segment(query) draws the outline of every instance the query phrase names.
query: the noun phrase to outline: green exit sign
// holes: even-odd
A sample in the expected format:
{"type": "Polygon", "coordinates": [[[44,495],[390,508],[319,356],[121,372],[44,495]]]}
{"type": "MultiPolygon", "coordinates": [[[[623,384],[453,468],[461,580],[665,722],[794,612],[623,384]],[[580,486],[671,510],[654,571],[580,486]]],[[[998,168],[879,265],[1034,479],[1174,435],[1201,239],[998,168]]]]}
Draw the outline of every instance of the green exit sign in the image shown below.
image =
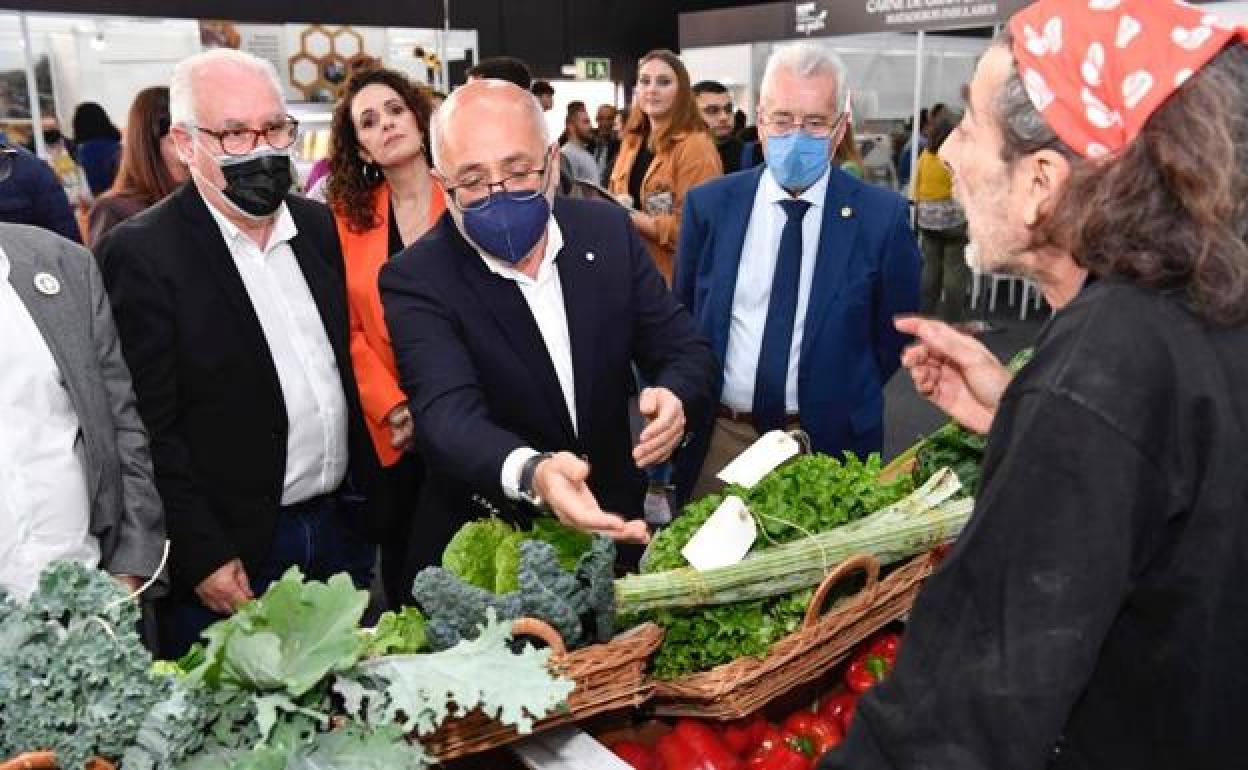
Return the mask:
{"type": "Polygon", "coordinates": [[[596,80],[603,81],[610,80],[610,58],[577,57],[575,61],[576,69],[576,76],[578,80],[596,80]]]}

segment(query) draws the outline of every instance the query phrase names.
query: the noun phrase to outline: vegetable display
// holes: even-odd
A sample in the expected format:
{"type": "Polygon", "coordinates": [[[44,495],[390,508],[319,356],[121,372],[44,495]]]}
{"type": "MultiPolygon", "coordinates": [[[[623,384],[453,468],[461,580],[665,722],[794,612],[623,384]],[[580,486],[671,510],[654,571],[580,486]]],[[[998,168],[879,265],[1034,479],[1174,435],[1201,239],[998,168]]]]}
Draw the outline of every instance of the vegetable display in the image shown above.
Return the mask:
{"type": "Polygon", "coordinates": [[[569,650],[612,639],[615,610],[614,585],[615,544],[608,538],[590,536],[570,529],[549,518],[538,519],[531,531],[520,533],[498,518],[470,522],[459,529],[444,553],[443,567],[425,568],[414,578],[413,597],[427,619],[425,634],[432,649],[445,649],[464,639],[472,638],[490,610],[502,621],[528,617],[544,620],[558,630],[569,650]]]}
{"type": "Polygon", "coordinates": [[[901,560],[953,538],[970,515],[970,501],[945,502],[959,487],[953,474],[940,474],[916,491],[908,474],[886,483],[880,481],[881,465],[876,455],[863,462],[849,454],[843,461],[821,455],[801,456],[764,477],[751,491],[729,486],[726,492],[741,495],[763,531],[744,561],[732,566],[699,572],[689,567],[679,552],[720,503],[723,495],[713,495],[688,505],[683,514],[654,538],[642,563],[642,574],[623,577],[614,583],[619,611],[630,620],[652,620],[664,628],[664,640],[652,664],[655,678],[669,680],[727,663],[743,656],[764,656],[775,642],[799,628],[815,586],[832,566],[859,552],[872,553],[885,563],[901,560]]]}
{"type": "Polygon", "coordinates": [[[173,679],[149,673],[152,661],[136,633],[140,612],[119,584],[104,573],[71,563],[56,563],[42,574],[36,590],[24,606],[6,597],[0,598],[0,759],[36,749],[53,750],[64,767],[84,767],[88,759],[97,755],[116,760],[133,743],[146,713],[172,693],[173,679]]]}
{"type": "MultiPolygon", "coordinates": [[[[654,729],[648,729],[649,738],[645,740],[618,739],[609,743],[608,748],[635,770],[814,770],[821,757],[841,744],[850,727],[860,692],[838,685],[836,689],[823,695],[815,703],[782,715],[773,724],[762,712],[731,722],[710,722],[687,718],[676,720],[670,727],[657,725],[663,732],[655,739],[654,729]]],[[[839,675],[848,683],[857,681],[853,672],[864,667],[874,669],[881,663],[890,672],[902,639],[895,632],[884,631],[855,648],[839,675]]]]}
{"type": "Polygon", "coordinates": [[[43,574],[39,589],[26,606],[0,600],[0,758],[36,749],[53,751],[62,767],[82,767],[95,755],[133,770],[277,770],[426,768],[432,761],[410,737],[427,735],[449,718],[476,709],[522,732],[563,704],[575,685],[548,670],[550,652],[512,641],[510,626],[488,613],[475,638],[438,653],[394,655],[395,650],[423,649],[423,617],[413,609],[389,615],[377,629],[363,633],[358,625],[369,597],[342,574],[324,582],[307,582],[292,568],[261,597],[204,631],[205,642],[176,664],[154,664],[137,638],[138,609],[117,583],[105,574],[76,564],[58,563],[43,574]]]}

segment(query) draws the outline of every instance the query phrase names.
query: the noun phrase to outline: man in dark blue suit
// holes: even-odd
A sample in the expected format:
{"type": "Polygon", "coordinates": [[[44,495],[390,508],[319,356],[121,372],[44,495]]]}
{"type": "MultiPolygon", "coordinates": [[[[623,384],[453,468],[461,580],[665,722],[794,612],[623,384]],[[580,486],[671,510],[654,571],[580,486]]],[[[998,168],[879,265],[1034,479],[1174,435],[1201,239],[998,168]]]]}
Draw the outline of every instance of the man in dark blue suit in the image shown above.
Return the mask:
{"type": "Polygon", "coordinates": [[[410,400],[417,440],[431,473],[423,489],[408,571],[437,562],[446,543],[461,523],[493,508],[520,518],[546,507],[568,524],[626,541],[644,542],[649,535],[640,517],[645,486],[642,468],[666,461],[686,437],[686,424],[702,424],[710,410],[715,367],[708,346],[666,287],[623,209],[607,203],[553,198],[559,167],[558,146],[549,140],[538,104],[529,93],[503,81],[485,80],[459,88],[435,114],[431,129],[436,175],[447,197],[447,213],[435,228],[382,269],[380,287],[402,386],[410,400]],[[629,403],[634,362],[650,386],[641,391],[638,406],[647,423],[634,448],[630,430],[629,403]]]}
{"type": "Polygon", "coordinates": [[[810,436],[816,451],[837,454],[847,449],[861,455],[882,449],[883,386],[898,366],[904,339],[893,327],[894,315],[916,311],[919,303],[920,257],[903,198],[863,183],[831,166],[829,159],[847,130],[845,67],[834,53],[813,44],[797,43],[778,50],[768,63],[762,83],[757,120],[767,159],[766,167],[729,175],[695,188],[686,198],[673,288],[708,338],[721,367],[716,389],[720,403],[713,429],[694,437],[710,436],[681,457],[680,482],[697,496],[716,489],[715,473],[764,432],[800,426],[810,436]]]}

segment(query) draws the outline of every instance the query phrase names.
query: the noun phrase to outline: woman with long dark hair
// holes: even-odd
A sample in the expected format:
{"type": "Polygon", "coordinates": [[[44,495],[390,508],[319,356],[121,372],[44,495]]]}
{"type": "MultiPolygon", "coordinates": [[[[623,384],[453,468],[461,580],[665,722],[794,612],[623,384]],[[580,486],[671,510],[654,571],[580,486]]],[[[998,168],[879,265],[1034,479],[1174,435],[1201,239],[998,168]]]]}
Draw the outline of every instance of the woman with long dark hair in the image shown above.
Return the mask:
{"type": "Polygon", "coordinates": [[[137,94],[129,110],[119,169],[110,189],[96,200],[88,213],[88,246],[93,247],[114,226],[160,201],[188,178],[187,166],[179,159],[170,134],[169,89],[163,85],[144,89],[137,94]]]}
{"type": "Polygon", "coordinates": [[[121,152],[121,133],[113,124],[103,107],[93,102],[85,102],[78,105],[72,118],[72,126],[76,160],[83,169],[92,195],[100,195],[112,185],[118,171],[121,152]]]}
{"type": "Polygon", "coordinates": [[[669,50],[654,50],[641,57],[632,106],[624,131],[618,156],[610,176],[609,191],[634,207],[632,217],[660,271],[670,285],[684,198],[689,189],[723,172],[718,152],[697,109],[688,72],[680,58],[669,50]]]}
{"type": "Polygon", "coordinates": [[[400,387],[378,288],[379,269],[395,254],[426,233],[444,213],[444,197],[431,175],[428,152],[430,101],[427,93],[395,70],[376,68],[356,71],[347,82],[343,95],[333,113],[327,198],[336,220],[346,267],[352,357],[366,420],[385,475],[375,507],[378,533],[382,548],[382,576],[391,605],[410,602],[410,588],[400,582],[423,470],[413,450],[413,423],[406,397],[400,387]]]}

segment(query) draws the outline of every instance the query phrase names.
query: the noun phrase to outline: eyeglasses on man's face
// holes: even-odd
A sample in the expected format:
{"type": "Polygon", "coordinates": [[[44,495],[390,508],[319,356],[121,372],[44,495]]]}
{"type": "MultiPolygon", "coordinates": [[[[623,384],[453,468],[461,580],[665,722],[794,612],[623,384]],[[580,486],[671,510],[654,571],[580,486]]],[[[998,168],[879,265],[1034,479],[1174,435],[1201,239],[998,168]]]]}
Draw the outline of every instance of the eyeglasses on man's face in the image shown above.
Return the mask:
{"type": "Polygon", "coordinates": [[[214,130],[199,126],[191,126],[197,131],[213,138],[224,154],[232,156],[242,156],[253,152],[262,137],[270,148],[278,150],[285,149],[291,146],[297,137],[299,121],[287,114],[283,119],[269,122],[262,128],[233,127],[220,130],[214,130]]]}
{"type": "Polygon", "coordinates": [[[462,211],[480,210],[486,207],[493,201],[496,190],[509,194],[518,201],[530,200],[544,194],[545,176],[550,166],[550,150],[544,154],[544,165],[538,168],[514,170],[502,179],[495,182],[489,181],[485,173],[478,171],[469,172],[454,180],[446,189],[454,205],[462,211]]]}
{"type": "Polygon", "coordinates": [[[764,116],[763,122],[771,134],[778,135],[786,135],[800,129],[804,133],[815,138],[827,138],[835,131],[841,121],[825,115],[811,115],[797,116],[791,113],[783,111],[776,111],[764,116]]]}

